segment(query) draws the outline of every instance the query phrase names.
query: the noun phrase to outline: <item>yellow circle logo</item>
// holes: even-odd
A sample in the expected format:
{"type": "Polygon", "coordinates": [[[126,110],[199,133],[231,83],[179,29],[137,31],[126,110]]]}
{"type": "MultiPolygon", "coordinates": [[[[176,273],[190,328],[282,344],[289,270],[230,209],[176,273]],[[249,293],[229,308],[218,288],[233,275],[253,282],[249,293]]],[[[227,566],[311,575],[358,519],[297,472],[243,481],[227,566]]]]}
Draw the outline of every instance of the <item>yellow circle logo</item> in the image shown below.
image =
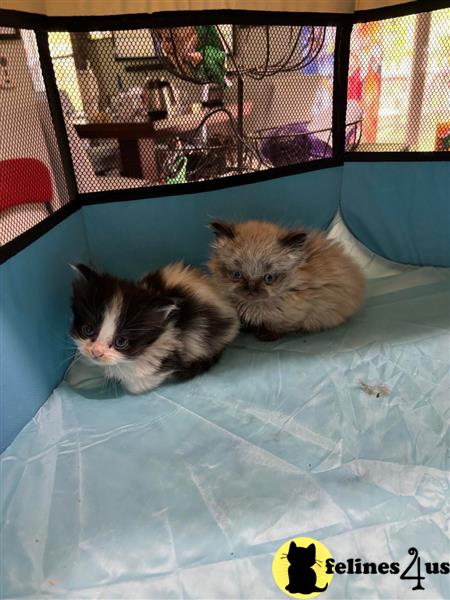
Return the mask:
{"type": "Polygon", "coordinates": [[[296,598],[313,598],[326,590],[333,579],[333,573],[327,574],[326,569],[326,560],[333,557],[327,547],[320,542],[311,538],[303,537],[298,537],[284,543],[275,554],[272,565],[272,574],[277,585],[286,595],[296,598]]]}

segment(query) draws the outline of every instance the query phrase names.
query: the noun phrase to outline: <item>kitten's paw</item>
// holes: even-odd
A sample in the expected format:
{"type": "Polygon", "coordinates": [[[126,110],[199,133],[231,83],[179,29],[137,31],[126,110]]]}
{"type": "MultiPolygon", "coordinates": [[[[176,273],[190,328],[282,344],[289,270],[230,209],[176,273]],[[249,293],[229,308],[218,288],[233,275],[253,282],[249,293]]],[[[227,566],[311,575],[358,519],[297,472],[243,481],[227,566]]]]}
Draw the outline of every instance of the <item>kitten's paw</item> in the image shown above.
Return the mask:
{"type": "Polygon", "coordinates": [[[273,341],[277,340],[282,337],[283,334],[265,329],[260,329],[255,331],[255,336],[261,341],[273,341]]]}

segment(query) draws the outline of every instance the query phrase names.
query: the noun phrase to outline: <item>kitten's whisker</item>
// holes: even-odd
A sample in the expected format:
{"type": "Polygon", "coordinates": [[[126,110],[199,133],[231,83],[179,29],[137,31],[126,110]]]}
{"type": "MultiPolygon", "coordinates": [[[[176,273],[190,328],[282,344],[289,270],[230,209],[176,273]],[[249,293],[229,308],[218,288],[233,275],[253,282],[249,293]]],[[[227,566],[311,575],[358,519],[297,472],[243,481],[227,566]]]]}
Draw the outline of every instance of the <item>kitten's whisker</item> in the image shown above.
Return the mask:
{"type": "Polygon", "coordinates": [[[71,372],[71,371],[76,364],[78,363],[79,359],[80,358],[75,358],[72,363],[68,366],[64,373],[64,378],[68,376],[71,372]]]}
{"type": "MultiPolygon", "coordinates": [[[[116,397],[118,397],[118,388],[120,384],[121,386],[121,380],[115,379],[113,379],[115,385],[115,389],[116,397]]],[[[117,369],[122,380],[124,379],[123,372],[119,364],[116,364],[115,367],[117,369]]]]}
{"type": "Polygon", "coordinates": [[[75,348],[76,346],[75,342],[74,341],[70,339],[71,340],[62,337],[58,337],[57,341],[55,337],[55,342],[59,344],[64,348],[75,348]]]}
{"type": "Polygon", "coordinates": [[[59,361],[58,366],[59,367],[70,361],[74,361],[79,353],[77,352],[77,348],[72,348],[72,351],[70,355],[69,356],[65,356],[62,360],[59,361]]]}
{"type": "MultiPolygon", "coordinates": [[[[58,364],[58,368],[59,368],[64,365],[70,361],[73,361],[77,359],[75,358],[77,354],[75,351],[72,355],[68,356],[61,360],[58,364]]],[[[73,362],[67,367],[70,368],[73,363],[73,362]]]]}
{"type": "Polygon", "coordinates": [[[68,368],[68,369],[72,368],[73,365],[77,363],[77,362],[81,360],[82,356],[80,353],[76,353],[71,357],[68,358],[72,358],[72,361],[68,368]]]}

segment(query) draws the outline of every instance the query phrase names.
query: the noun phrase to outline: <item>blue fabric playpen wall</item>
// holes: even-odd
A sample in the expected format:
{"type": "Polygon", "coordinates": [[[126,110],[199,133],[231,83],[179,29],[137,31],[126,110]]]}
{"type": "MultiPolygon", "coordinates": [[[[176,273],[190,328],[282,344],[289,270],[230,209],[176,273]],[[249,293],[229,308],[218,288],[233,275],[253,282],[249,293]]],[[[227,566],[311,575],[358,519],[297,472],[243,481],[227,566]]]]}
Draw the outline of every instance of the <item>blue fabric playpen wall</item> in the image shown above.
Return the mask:
{"type": "Polygon", "coordinates": [[[327,229],[340,204],[343,218],[356,238],[380,256],[406,264],[449,266],[450,248],[450,165],[446,162],[430,163],[349,163],[344,166],[262,182],[195,194],[85,206],[0,267],[2,289],[2,448],[6,447],[45,401],[67,366],[66,334],[70,319],[69,292],[72,276],[68,263],[85,260],[124,277],[135,277],[149,269],[181,257],[188,263],[202,265],[206,262],[208,243],[212,239],[206,225],[213,218],[238,219],[261,218],[289,225],[300,223],[306,226],[327,229]]]}

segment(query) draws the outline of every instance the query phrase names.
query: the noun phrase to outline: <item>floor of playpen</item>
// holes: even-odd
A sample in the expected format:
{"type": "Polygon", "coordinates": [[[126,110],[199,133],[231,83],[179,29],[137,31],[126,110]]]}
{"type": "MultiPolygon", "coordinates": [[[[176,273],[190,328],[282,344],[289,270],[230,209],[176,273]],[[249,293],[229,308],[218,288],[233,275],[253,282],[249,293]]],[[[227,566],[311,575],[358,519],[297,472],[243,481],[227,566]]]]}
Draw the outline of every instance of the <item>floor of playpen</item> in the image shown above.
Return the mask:
{"type": "MultiPolygon", "coordinates": [[[[410,563],[409,547],[417,547],[423,561],[444,561],[449,544],[445,529],[448,482],[446,474],[448,453],[445,425],[449,407],[449,307],[448,280],[404,289],[400,277],[376,281],[364,310],[344,327],[314,335],[294,335],[273,343],[263,343],[243,334],[210,372],[187,383],[169,383],[141,397],[130,397],[117,389],[77,392],[63,382],[2,457],[4,521],[2,535],[4,566],[2,588],[3,597],[144,598],[282,598],[272,579],[271,564],[275,550],[290,537],[307,536],[324,542],[338,561],[352,557],[377,562],[410,563]]],[[[330,598],[447,598],[446,576],[426,576],[424,592],[410,591],[416,581],[401,580],[399,575],[335,575],[326,595],[330,598]]]]}

